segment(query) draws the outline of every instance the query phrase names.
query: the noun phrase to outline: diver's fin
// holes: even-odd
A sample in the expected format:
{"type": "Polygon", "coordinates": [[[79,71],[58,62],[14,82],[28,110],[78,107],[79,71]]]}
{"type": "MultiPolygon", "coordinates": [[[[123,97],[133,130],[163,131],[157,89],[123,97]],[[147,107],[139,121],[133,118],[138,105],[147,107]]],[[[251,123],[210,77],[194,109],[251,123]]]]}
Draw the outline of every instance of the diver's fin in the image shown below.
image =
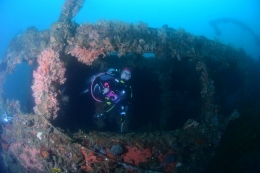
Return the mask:
{"type": "Polygon", "coordinates": [[[121,122],[120,127],[120,132],[123,133],[123,130],[124,122],[121,122]]]}

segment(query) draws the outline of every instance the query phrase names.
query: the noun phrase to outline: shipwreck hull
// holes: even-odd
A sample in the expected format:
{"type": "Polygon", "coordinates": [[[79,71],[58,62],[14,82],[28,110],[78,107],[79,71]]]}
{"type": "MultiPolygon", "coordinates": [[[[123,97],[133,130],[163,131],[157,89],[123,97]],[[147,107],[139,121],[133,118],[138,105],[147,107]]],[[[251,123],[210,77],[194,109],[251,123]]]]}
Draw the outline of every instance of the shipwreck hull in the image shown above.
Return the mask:
{"type": "MultiPolygon", "coordinates": [[[[191,172],[202,172],[206,169],[208,161],[214,157],[223,133],[230,122],[249,112],[246,106],[251,103],[250,109],[255,110],[260,99],[254,95],[260,95],[259,88],[260,84],[251,75],[260,75],[257,66],[258,62],[249,57],[242,49],[236,49],[201,36],[195,36],[182,29],[177,30],[166,25],[161,28],[151,28],[146,23],[131,24],[119,21],[99,21],[93,24],[77,24],[71,20],[77,13],[83,5],[83,1],[65,1],[63,10],[58,21],[52,24],[49,30],[39,31],[35,27],[30,27],[22,34],[13,39],[1,64],[0,79],[0,93],[4,93],[3,86],[7,74],[12,73],[19,62],[27,63],[33,67],[32,80],[32,93],[33,103],[26,113],[20,110],[19,103],[3,97],[0,100],[1,107],[12,117],[12,121],[2,125],[1,143],[3,151],[5,168],[12,172],[64,172],[191,172]],[[77,125],[71,133],[63,125],[61,120],[72,114],[67,112],[69,100],[73,95],[65,94],[61,89],[73,82],[68,74],[69,68],[75,64],[88,70],[92,68],[102,71],[113,64],[121,67],[126,65],[137,71],[146,72],[157,82],[160,91],[155,100],[160,104],[161,112],[154,115],[154,123],[140,124],[145,128],[136,130],[131,129],[129,133],[124,134],[99,130],[96,131],[86,125],[82,129],[77,125]],[[176,99],[180,92],[175,91],[183,87],[185,88],[185,94],[192,93],[195,99],[196,105],[191,102],[183,103],[183,111],[173,108],[176,99]],[[174,122],[178,116],[183,118],[178,122],[174,122]],[[236,98],[237,102],[227,102],[236,98]],[[150,58],[144,57],[150,53],[150,58]],[[115,57],[118,61],[110,60],[115,57]]],[[[134,124],[137,120],[131,120],[129,124],[134,124]]],[[[140,116],[132,112],[135,118],[140,116]]],[[[143,115],[148,118],[152,115],[143,115]]],[[[75,74],[82,71],[74,71],[75,74]]],[[[73,115],[78,113],[76,109],[73,115]]]]}

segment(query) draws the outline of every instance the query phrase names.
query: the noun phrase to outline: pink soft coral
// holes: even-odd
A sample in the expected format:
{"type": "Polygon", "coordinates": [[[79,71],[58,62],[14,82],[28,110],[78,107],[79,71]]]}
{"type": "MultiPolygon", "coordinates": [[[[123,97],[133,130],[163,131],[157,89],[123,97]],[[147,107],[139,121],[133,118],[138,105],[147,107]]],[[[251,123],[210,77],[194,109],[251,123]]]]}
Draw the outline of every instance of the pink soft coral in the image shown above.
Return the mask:
{"type": "Polygon", "coordinates": [[[143,149],[139,149],[136,147],[126,146],[127,150],[127,152],[123,157],[124,162],[132,164],[137,165],[142,162],[147,162],[151,159],[152,155],[151,150],[149,148],[143,149]]]}
{"type": "Polygon", "coordinates": [[[58,102],[56,98],[57,96],[57,92],[55,86],[63,85],[66,80],[65,76],[64,78],[65,73],[65,69],[63,64],[59,58],[59,53],[54,51],[50,48],[46,48],[48,49],[43,50],[39,56],[38,55],[38,60],[39,66],[36,71],[33,72],[34,81],[32,87],[33,93],[33,97],[34,95],[36,105],[34,108],[36,114],[45,114],[52,115],[52,118],[56,118],[58,109],[59,111],[58,102]]]}

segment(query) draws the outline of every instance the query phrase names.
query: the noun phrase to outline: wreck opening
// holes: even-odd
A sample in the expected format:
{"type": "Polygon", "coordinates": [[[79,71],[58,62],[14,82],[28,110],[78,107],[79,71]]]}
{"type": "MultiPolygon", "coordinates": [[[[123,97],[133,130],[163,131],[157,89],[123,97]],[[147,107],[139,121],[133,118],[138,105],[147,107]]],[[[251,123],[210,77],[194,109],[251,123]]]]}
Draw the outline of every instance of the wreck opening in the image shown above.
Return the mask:
{"type": "Polygon", "coordinates": [[[32,84],[32,80],[33,76],[32,75],[33,67],[26,62],[25,61],[18,64],[16,64],[15,69],[12,73],[6,75],[6,79],[4,83],[3,88],[4,91],[2,95],[2,99],[6,100],[8,102],[14,102],[14,100],[20,101],[19,102],[20,106],[20,110],[25,113],[33,113],[34,100],[32,96],[32,92],[30,87],[32,84]]]}
{"type": "MultiPolygon", "coordinates": [[[[9,88],[3,87],[6,76],[14,71],[18,62],[26,62],[33,65],[33,71],[28,75],[31,80],[26,84],[33,102],[25,112],[21,112],[20,105],[15,101],[8,102],[6,98],[0,97],[1,113],[5,120],[10,120],[2,126],[1,142],[4,154],[13,173],[18,167],[21,172],[42,172],[46,171],[67,172],[124,172],[128,171],[135,172],[201,172],[206,169],[208,161],[215,156],[215,149],[219,146],[221,137],[229,123],[240,117],[240,112],[243,117],[259,115],[259,63],[247,56],[245,52],[206,38],[202,36],[195,36],[182,29],[177,30],[166,25],[160,28],[153,28],[142,22],[135,24],[118,21],[106,21],[102,20],[95,23],[78,24],[72,20],[82,6],[84,1],[72,0],[67,0],[64,5],[59,20],[51,25],[49,30],[39,31],[34,27],[30,27],[22,34],[13,39],[0,66],[0,93],[9,88]],[[132,69],[133,104],[129,112],[129,133],[119,133],[118,126],[112,123],[105,127],[97,129],[94,125],[93,116],[95,112],[96,105],[91,95],[85,91],[87,87],[86,80],[93,75],[111,68],[122,68],[127,66],[132,69]]],[[[248,133],[243,134],[244,127],[242,122],[235,128],[240,128],[243,135],[248,138],[248,133]]],[[[243,140],[240,145],[247,146],[247,140],[243,140]]]]}
{"type": "Polygon", "coordinates": [[[132,104],[129,110],[129,132],[165,130],[173,130],[179,128],[189,119],[198,119],[200,114],[200,88],[199,77],[195,69],[194,64],[171,59],[159,59],[156,57],[137,56],[130,53],[129,55],[118,58],[116,54],[112,54],[104,58],[99,58],[91,67],[77,61],[76,57],[71,57],[67,63],[65,76],[67,80],[59,89],[62,92],[61,107],[58,118],[52,121],[53,125],[62,129],[72,132],[76,132],[80,129],[84,131],[100,130],[105,131],[113,131],[118,132],[119,129],[115,123],[107,121],[105,127],[101,129],[97,129],[94,116],[96,107],[95,102],[90,93],[85,91],[89,90],[90,82],[90,78],[99,73],[103,72],[109,68],[114,68],[118,69],[123,68],[123,64],[131,64],[133,62],[140,65],[132,67],[133,72],[131,82],[133,89],[133,97],[132,104]]]}

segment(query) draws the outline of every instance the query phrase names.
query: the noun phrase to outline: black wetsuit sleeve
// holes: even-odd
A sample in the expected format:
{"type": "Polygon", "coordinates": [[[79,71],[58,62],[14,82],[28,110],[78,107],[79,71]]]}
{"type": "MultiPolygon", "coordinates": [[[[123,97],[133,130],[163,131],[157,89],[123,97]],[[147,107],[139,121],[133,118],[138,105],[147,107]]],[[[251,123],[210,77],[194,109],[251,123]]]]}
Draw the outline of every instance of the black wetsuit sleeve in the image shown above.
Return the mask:
{"type": "Polygon", "coordinates": [[[104,89],[102,82],[103,84],[103,82],[99,76],[98,77],[97,76],[93,82],[92,87],[91,85],[93,94],[96,98],[103,100],[104,98],[102,91],[103,93],[103,87],[104,89]]]}
{"type": "Polygon", "coordinates": [[[105,94],[103,93],[103,89],[105,88],[109,88],[109,91],[114,90],[114,86],[115,78],[112,76],[106,73],[104,73],[98,76],[97,77],[93,83],[93,84],[92,88],[93,92],[94,95],[102,100],[104,100],[107,95],[109,92],[105,94]]]}

